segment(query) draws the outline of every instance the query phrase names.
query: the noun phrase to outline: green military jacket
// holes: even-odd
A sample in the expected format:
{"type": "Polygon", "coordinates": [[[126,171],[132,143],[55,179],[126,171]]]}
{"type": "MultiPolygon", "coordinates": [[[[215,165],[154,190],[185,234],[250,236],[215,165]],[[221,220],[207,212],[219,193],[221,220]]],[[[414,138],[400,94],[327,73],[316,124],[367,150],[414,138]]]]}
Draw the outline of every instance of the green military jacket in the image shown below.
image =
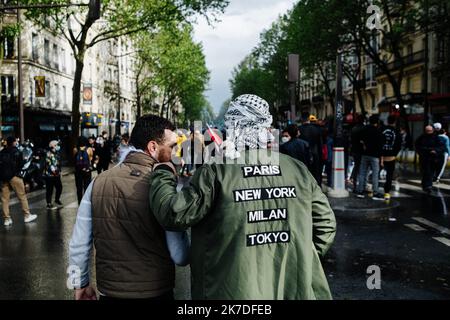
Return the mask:
{"type": "Polygon", "coordinates": [[[238,161],[242,164],[221,164],[213,161],[197,170],[189,186],[177,192],[177,181],[173,173],[162,166],[152,174],[150,188],[150,207],[160,224],[169,229],[186,229],[192,226],[192,243],[191,262],[193,299],[225,299],[248,300],[297,299],[332,299],[331,293],[319,258],[325,254],[334,240],[336,229],[336,220],[328,201],[313,177],[302,163],[288,156],[265,150],[250,150],[238,161]]]}

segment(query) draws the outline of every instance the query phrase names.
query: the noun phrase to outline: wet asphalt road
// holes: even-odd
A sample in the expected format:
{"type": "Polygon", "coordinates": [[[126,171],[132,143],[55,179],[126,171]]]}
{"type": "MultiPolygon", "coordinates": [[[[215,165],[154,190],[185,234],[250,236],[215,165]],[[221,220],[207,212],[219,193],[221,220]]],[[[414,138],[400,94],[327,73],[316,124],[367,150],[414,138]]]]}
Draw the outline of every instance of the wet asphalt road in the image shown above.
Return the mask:
{"type": "MultiPolygon", "coordinates": [[[[402,182],[400,191],[393,200],[398,202],[400,206],[391,212],[397,219],[396,223],[387,220],[388,216],[383,214],[374,218],[363,213],[357,218],[343,211],[336,211],[338,222],[338,231],[334,245],[323,261],[331,289],[335,299],[450,299],[450,180],[442,182],[440,192],[431,197],[420,192],[420,185],[416,179],[409,179],[402,182]],[[367,268],[373,265],[379,266],[381,273],[381,290],[368,290],[367,285],[368,274],[367,268]]],[[[65,205],[63,209],[48,213],[45,207],[45,191],[38,191],[29,195],[30,205],[33,212],[39,215],[37,222],[25,226],[18,203],[12,206],[13,227],[7,228],[0,224],[0,299],[72,299],[73,293],[66,288],[66,274],[68,250],[68,244],[76,217],[77,206],[74,180],[72,175],[63,178],[64,190],[62,200],[65,205]]],[[[179,299],[190,299],[189,284],[190,274],[188,268],[177,268],[177,285],[174,296],[179,299]]],[[[358,203],[359,200],[353,198],[346,203],[358,203]]]]}

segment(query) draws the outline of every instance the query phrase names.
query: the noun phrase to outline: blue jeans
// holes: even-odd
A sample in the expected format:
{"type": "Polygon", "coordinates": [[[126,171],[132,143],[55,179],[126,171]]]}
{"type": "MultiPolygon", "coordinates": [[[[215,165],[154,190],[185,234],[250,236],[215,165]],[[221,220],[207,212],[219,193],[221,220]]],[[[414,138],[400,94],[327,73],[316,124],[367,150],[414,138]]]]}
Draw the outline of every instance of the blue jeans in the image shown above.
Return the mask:
{"type": "Polygon", "coordinates": [[[365,188],[366,184],[367,177],[369,172],[369,166],[372,170],[372,174],[373,192],[378,194],[379,190],[379,175],[380,169],[379,158],[367,156],[363,155],[361,159],[360,171],[359,171],[357,191],[359,193],[363,192],[365,188]]]}

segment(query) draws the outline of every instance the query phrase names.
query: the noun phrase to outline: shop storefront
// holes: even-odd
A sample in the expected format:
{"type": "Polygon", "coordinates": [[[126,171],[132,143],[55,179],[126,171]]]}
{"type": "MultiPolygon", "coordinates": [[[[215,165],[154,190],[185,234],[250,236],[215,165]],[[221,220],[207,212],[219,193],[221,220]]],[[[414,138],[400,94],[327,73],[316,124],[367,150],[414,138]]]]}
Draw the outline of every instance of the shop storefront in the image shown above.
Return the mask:
{"type": "Polygon", "coordinates": [[[94,136],[97,137],[102,132],[100,132],[103,125],[103,122],[104,118],[103,114],[93,113],[82,113],[81,118],[81,125],[82,135],[86,137],[94,136]]]}

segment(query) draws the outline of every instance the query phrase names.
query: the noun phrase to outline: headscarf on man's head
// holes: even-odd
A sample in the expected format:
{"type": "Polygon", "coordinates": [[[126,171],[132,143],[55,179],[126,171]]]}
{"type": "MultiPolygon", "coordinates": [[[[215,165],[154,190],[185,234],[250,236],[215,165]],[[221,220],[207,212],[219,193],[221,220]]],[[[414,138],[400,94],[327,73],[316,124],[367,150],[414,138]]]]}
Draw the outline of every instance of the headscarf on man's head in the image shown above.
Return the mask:
{"type": "MultiPolygon", "coordinates": [[[[255,95],[246,94],[248,95],[241,95],[231,102],[228,110],[225,115],[225,126],[227,130],[227,140],[234,152],[239,152],[243,151],[247,148],[252,149],[263,148],[267,148],[267,143],[270,139],[268,129],[271,127],[273,120],[269,110],[269,104],[263,99],[255,95]]],[[[232,153],[229,145],[227,148],[227,156],[233,158],[240,156],[232,153]]]]}

